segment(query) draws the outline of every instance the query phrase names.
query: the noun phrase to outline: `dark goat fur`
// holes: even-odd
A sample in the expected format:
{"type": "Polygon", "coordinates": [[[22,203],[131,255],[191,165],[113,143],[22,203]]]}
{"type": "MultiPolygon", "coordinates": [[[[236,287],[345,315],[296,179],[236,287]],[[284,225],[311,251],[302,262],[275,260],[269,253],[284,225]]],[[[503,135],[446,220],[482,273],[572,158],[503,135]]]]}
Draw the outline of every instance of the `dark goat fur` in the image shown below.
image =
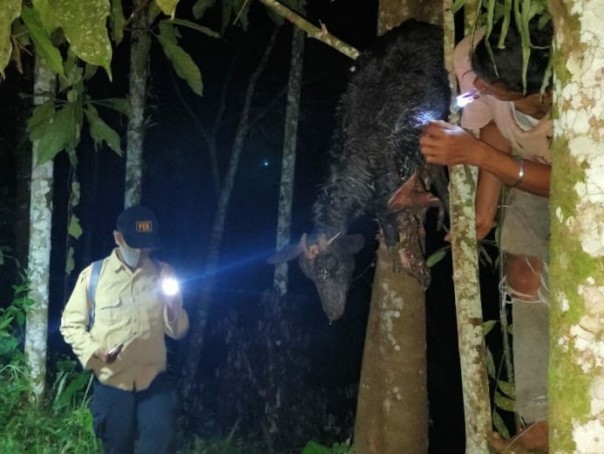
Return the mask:
{"type": "MultiPolygon", "coordinates": [[[[426,165],[419,149],[419,132],[429,119],[443,119],[447,116],[450,100],[450,92],[442,55],[442,30],[436,26],[412,20],[408,20],[376,40],[373,45],[359,56],[338,110],[339,127],[335,134],[330,155],[332,161],[329,179],[324,185],[313,207],[315,229],[328,237],[346,232],[350,220],[365,213],[373,213],[385,232],[390,232],[388,201],[395,191],[412,176],[417,167],[426,165]]],[[[390,246],[393,240],[387,237],[390,246]]]]}
{"type": "MultiPolygon", "coordinates": [[[[442,55],[442,30],[437,26],[409,20],[376,40],[370,48],[360,54],[338,109],[338,128],[334,135],[330,158],[331,162],[329,179],[323,186],[313,206],[314,222],[318,240],[315,244],[309,244],[305,235],[293,252],[279,253],[268,261],[274,262],[299,256],[301,270],[315,282],[325,313],[330,320],[335,320],[343,314],[348,290],[351,284],[354,267],[354,254],[363,246],[359,235],[346,235],[350,220],[369,212],[376,217],[384,235],[386,245],[391,248],[397,243],[399,230],[412,223],[417,230],[422,228],[417,213],[423,213],[428,205],[408,204],[416,210],[392,210],[388,205],[396,191],[408,182],[415,187],[428,182],[425,170],[427,166],[419,150],[419,134],[423,125],[433,119],[444,119],[449,111],[450,91],[442,55]]],[[[421,234],[413,246],[402,245],[401,267],[418,276],[425,286],[427,273],[419,245],[423,240],[421,234]]]]}

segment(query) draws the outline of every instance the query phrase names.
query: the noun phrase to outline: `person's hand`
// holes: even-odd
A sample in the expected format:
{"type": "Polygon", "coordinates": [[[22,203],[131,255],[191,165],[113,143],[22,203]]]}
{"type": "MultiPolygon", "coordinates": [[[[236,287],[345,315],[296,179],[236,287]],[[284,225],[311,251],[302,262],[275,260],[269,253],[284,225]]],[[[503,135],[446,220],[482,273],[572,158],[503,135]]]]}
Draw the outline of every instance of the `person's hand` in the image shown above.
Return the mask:
{"type": "Polygon", "coordinates": [[[445,165],[472,164],[474,160],[477,145],[479,142],[476,138],[461,127],[442,121],[432,121],[424,127],[420,136],[420,150],[428,163],[432,164],[445,165]]]}
{"type": "Polygon", "coordinates": [[[97,350],[94,355],[104,363],[109,364],[114,363],[123,348],[124,344],[119,344],[119,345],[109,350],[101,349],[97,350]]]}

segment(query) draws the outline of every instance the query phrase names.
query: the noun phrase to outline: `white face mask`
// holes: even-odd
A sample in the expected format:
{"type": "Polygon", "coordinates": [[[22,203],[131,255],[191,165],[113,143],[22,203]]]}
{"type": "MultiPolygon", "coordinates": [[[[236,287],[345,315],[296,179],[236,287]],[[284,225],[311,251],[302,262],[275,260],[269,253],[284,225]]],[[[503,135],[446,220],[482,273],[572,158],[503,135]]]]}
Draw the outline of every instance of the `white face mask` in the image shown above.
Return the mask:
{"type": "Polygon", "coordinates": [[[141,253],[141,249],[137,249],[131,248],[125,245],[118,244],[118,246],[121,257],[125,264],[131,268],[135,268],[138,264],[140,259],[141,253]]]}

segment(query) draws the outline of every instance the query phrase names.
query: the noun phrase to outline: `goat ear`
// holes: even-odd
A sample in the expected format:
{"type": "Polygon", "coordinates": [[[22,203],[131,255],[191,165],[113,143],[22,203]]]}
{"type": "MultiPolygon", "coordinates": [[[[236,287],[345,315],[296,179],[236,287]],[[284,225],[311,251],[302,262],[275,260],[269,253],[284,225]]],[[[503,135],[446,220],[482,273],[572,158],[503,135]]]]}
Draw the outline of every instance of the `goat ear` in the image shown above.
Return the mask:
{"type": "Polygon", "coordinates": [[[356,234],[354,235],[347,235],[341,238],[341,240],[344,246],[349,253],[354,254],[361,250],[364,245],[364,239],[363,235],[356,234]]]}
{"type": "Polygon", "coordinates": [[[268,257],[267,262],[269,264],[276,264],[288,261],[294,259],[300,255],[301,250],[299,244],[294,244],[290,245],[285,246],[268,257]]]}

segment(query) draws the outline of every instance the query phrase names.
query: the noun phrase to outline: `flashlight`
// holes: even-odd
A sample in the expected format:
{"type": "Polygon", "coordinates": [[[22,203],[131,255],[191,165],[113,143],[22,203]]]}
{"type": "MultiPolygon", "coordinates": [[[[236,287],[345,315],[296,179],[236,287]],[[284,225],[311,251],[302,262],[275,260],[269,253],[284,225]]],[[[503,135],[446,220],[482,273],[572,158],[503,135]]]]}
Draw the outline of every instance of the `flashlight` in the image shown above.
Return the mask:
{"type": "Polygon", "coordinates": [[[173,296],[178,293],[180,289],[180,285],[178,279],[171,277],[162,279],[161,286],[163,293],[167,296],[173,296]]]}
{"type": "Polygon", "coordinates": [[[471,103],[478,98],[479,93],[478,90],[474,89],[464,93],[456,97],[456,104],[458,108],[462,108],[466,106],[471,103]]]}

